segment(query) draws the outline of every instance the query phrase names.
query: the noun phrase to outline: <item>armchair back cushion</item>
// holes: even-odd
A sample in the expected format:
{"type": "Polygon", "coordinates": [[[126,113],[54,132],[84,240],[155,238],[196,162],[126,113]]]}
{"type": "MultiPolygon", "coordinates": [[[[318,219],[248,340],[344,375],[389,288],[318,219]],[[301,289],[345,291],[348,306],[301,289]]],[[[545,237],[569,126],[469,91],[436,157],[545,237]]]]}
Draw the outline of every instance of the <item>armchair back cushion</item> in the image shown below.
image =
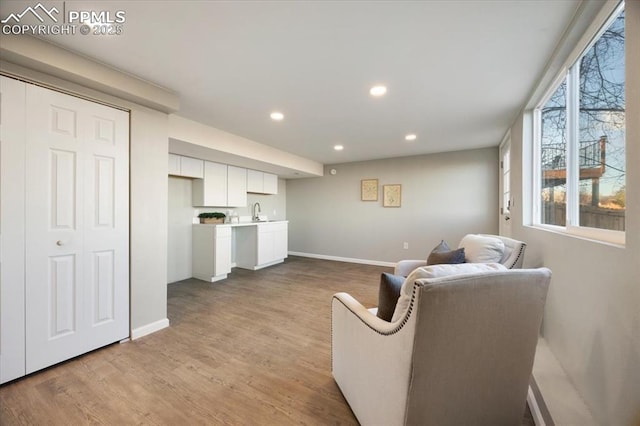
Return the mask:
{"type": "MultiPolygon", "coordinates": [[[[517,269],[522,268],[523,264],[524,255],[526,247],[526,243],[507,237],[497,235],[477,234],[481,236],[487,236],[496,238],[502,241],[504,245],[504,250],[501,258],[499,262],[509,269],[517,269]]],[[[407,276],[415,269],[422,266],[426,266],[427,262],[424,260],[401,260],[396,264],[394,272],[395,275],[407,276]]]]}
{"type": "Polygon", "coordinates": [[[505,246],[503,241],[496,237],[484,235],[468,234],[460,240],[459,248],[464,248],[465,252],[465,261],[469,263],[492,263],[499,262],[503,257],[505,246]]]}
{"type": "Polygon", "coordinates": [[[391,322],[397,321],[404,316],[410,304],[414,284],[417,280],[442,277],[451,275],[476,274],[508,270],[503,265],[496,263],[464,263],[462,264],[447,264],[433,265],[417,268],[406,278],[400,290],[400,294],[394,310],[391,322]]]}

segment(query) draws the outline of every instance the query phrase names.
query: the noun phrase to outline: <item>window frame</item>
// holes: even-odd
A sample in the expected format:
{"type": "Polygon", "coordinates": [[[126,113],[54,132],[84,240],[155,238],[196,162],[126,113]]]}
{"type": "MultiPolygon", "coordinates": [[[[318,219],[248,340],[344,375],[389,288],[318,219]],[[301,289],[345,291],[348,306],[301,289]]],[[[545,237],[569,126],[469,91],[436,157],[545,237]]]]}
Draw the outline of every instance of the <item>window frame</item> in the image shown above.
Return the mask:
{"type": "MultiPolygon", "coordinates": [[[[624,246],[626,238],[626,231],[621,231],[589,227],[579,225],[579,171],[578,148],[577,144],[579,132],[579,107],[574,107],[579,105],[579,69],[581,60],[625,8],[625,4],[623,0],[610,9],[607,17],[595,31],[585,33],[581,41],[574,50],[575,54],[570,56],[565,62],[548,88],[532,110],[532,154],[531,193],[531,225],[534,227],[601,242],[624,246]],[[541,207],[542,183],[541,147],[542,143],[542,108],[565,80],[567,84],[567,120],[566,131],[567,150],[566,154],[567,168],[566,222],[565,226],[542,223],[541,207]]],[[[625,163],[627,161],[626,142],[625,140],[625,163]]]]}
{"type": "Polygon", "coordinates": [[[513,192],[511,180],[512,167],[511,148],[511,133],[509,129],[499,146],[499,162],[500,172],[499,179],[501,196],[500,197],[500,214],[503,216],[510,216],[512,204],[512,196],[513,192]],[[508,157],[508,164],[505,164],[505,158],[508,157]],[[505,192],[505,185],[510,189],[505,192]]]}

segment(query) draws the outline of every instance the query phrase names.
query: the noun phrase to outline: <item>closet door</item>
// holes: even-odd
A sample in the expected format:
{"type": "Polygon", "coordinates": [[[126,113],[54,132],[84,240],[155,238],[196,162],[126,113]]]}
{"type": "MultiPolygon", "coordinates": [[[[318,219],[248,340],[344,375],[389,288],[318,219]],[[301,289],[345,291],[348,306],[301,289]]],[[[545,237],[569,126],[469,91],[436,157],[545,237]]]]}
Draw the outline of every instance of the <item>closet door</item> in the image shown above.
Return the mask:
{"type": "Polygon", "coordinates": [[[129,336],[129,292],[128,213],[129,209],[128,178],[128,113],[32,85],[27,85],[26,120],[27,125],[25,178],[26,190],[26,373],[32,372],[129,336]]]}

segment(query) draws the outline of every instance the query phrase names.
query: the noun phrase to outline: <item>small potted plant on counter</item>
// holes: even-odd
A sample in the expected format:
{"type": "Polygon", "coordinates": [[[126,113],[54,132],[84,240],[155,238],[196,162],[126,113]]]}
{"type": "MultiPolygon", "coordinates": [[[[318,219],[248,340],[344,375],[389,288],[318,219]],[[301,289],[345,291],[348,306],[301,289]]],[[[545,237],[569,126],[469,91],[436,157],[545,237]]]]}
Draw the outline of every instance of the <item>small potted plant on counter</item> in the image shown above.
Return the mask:
{"type": "Polygon", "coordinates": [[[203,224],[211,224],[224,223],[224,220],[226,216],[224,213],[218,212],[204,212],[206,213],[201,213],[197,216],[200,218],[200,223],[203,224]]]}

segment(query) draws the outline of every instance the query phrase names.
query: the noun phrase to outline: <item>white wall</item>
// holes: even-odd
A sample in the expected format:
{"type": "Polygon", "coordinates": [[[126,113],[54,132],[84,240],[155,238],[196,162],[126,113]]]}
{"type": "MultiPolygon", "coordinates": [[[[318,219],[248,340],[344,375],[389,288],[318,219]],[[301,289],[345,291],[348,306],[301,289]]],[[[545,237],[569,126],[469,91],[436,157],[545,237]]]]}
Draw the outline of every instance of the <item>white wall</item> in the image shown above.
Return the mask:
{"type": "Polygon", "coordinates": [[[513,236],[528,243],[524,266],[548,266],[553,272],[543,323],[543,334],[549,346],[599,423],[605,425],[640,425],[640,2],[626,2],[627,49],[626,76],[627,183],[626,246],[618,247],[541,230],[523,224],[523,206],[528,189],[527,179],[523,179],[523,165],[527,165],[530,133],[523,125],[523,119],[528,122],[528,115],[520,116],[512,128],[512,186],[516,200],[512,216],[513,236]]]}
{"type": "Polygon", "coordinates": [[[134,337],[140,334],[140,330],[151,325],[152,329],[168,326],[167,313],[166,270],[167,254],[166,250],[167,238],[167,210],[161,206],[167,206],[167,181],[166,177],[168,160],[167,114],[140,107],[131,110],[130,169],[130,245],[131,327],[134,337]]]}
{"type": "Polygon", "coordinates": [[[484,149],[325,166],[324,177],[288,180],[287,212],[289,221],[289,250],[293,252],[380,262],[395,262],[401,259],[425,259],[430,251],[442,238],[454,247],[466,233],[498,233],[498,148],[484,149]],[[383,184],[402,184],[402,208],[382,208],[382,188],[383,184]],[[361,201],[360,187],[361,179],[377,178],[379,182],[379,202],[361,201]],[[403,249],[403,242],[409,243],[409,250],[403,249]],[[329,174],[330,169],[336,169],[337,175],[329,174]]]}
{"type": "MultiPolygon", "coordinates": [[[[192,203],[192,179],[170,176],[168,180],[168,212],[167,281],[171,283],[192,277],[192,219],[200,212],[218,211],[226,214],[228,207],[204,207],[193,208],[192,203]]],[[[251,206],[258,201],[263,215],[267,215],[269,220],[285,220],[287,216],[286,208],[287,184],[285,180],[278,179],[278,195],[248,194],[247,199],[247,206],[232,209],[241,216],[252,216],[251,206]]]]}
{"type": "Polygon", "coordinates": [[[167,249],[168,253],[167,262],[168,268],[167,275],[167,279],[169,283],[187,279],[192,277],[192,243],[191,226],[194,215],[194,209],[191,204],[192,196],[192,180],[187,178],[168,176],[168,244],[167,249]]]}

